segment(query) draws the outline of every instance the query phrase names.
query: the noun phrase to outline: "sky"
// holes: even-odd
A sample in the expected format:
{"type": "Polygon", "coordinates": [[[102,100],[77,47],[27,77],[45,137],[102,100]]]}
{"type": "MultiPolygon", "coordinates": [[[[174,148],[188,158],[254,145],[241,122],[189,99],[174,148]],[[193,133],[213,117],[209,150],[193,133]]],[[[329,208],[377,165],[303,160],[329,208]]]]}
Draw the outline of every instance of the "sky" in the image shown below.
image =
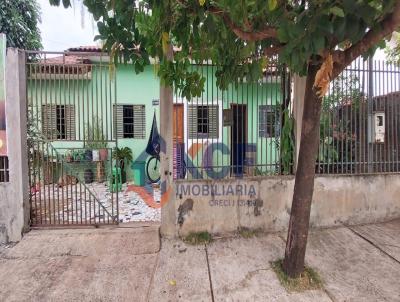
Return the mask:
{"type": "Polygon", "coordinates": [[[41,31],[42,43],[45,51],[62,51],[71,47],[95,45],[97,44],[92,40],[96,34],[95,25],[87,10],[84,15],[84,24],[82,24],[81,7],[79,3],[76,8],[70,8],[66,9],[62,6],[58,7],[54,7],[49,4],[49,0],[38,0],[38,2],[41,7],[41,17],[42,21],[39,26],[41,31]]]}

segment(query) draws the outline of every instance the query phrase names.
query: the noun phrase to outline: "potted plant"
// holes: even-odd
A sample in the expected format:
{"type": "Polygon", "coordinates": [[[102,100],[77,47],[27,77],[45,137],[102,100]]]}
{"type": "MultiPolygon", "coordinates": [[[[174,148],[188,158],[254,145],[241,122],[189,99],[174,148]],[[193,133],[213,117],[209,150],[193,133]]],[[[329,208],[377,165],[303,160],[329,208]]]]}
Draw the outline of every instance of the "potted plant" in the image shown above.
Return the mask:
{"type": "Polygon", "coordinates": [[[86,125],[85,138],[86,144],[86,148],[91,150],[95,153],[92,157],[93,161],[103,161],[107,160],[108,156],[107,141],[106,143],[104,132],[103,134],[102,120],[96,117],[93,117],[93,121],[97,121],[93,124],[87,123],[86,125]]]}
{"type": "Polygon", "coordinates": [[[127,178],[126,176],[126,172],[125,165],[130,163],[133,159],[132,155],[132,151],[131,149],[127,147],[121,148],[116,147],[113,152],[113,157],[116,161],[116,165],[121,168],[121,173],[122,183],[125,183],[127,178]]]}

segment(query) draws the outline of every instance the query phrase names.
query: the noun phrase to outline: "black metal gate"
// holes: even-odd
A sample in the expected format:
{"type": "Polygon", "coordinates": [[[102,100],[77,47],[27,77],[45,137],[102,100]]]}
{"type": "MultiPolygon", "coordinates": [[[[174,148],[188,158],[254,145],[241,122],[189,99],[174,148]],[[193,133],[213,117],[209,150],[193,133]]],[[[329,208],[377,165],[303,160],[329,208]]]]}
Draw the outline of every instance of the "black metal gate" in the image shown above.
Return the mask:
{"type": "Polygon", "coordinates": [[[112,114],[116,99],[116,88],[114,76],[114,66],[97,54],[89,53],[74,53],[27,52],[27,88],[28,106],[27,110],[28,130],[29,168],[31,215],[31,225],[38,226],[93,225],[118,223],[118,194],[114,193],[115,189],[113,176],[115,164],[113,160],[113,149],[117,144],[114,134],[114,119],[112,114]]]}

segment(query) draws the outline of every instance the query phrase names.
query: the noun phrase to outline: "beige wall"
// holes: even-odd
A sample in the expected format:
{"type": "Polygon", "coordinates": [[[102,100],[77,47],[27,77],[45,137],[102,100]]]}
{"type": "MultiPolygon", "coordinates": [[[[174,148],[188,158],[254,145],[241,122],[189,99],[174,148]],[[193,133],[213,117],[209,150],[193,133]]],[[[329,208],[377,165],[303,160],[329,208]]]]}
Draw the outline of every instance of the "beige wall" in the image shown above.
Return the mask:
{"type": "MultiPolygon", "coordinates": [[[[234,179],[214,181],[181,181],[177,183],[175,201],[167,206],[174,209],[176,220],[174,224],[170,221],[163,220],[163,234],[169,236],[184,236],[191,232],[208,231],[215,234],[231,233],[242,227],[253,229],[259,229],[270,232],[286,230],[288,224],[294,181],[294,176],[273,176],[238,180],[234,179]],[[243,192],[252,190],[255,194],[245,194],[237,196],[231,194],[214,196],[206,191],[201,193],[202,186],[210,188],[215,185],[214,193],[221,194],[223,190],[228,191],[230,186],[234,189],[237,185],[241,186],[243,192]]],[[[315,182],[315,188],[311,214],[311,227],[328,227],[346,224],[358,224],[389,220],[400,217],[400,175],[388,175],[342,176],[317,176],[315,182]]]]}

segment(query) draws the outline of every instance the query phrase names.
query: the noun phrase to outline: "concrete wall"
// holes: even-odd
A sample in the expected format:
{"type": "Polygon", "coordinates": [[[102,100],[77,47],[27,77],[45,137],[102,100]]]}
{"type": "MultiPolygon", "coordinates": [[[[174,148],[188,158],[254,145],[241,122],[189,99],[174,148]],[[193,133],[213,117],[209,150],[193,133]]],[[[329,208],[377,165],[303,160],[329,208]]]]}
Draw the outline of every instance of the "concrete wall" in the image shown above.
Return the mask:
{"type": "Polygon", "coordinates": [[[14,242],[19,241],[22,237],[22,233],[28,229],[29,223],[29,204],[27,150],[26,127],[26,88],[25,57],[24,53],[14,49],[8,49],[6,60],[6,115],[7,141],[9,162],[10,180],[8,183],[0,183],[0,243],[5,242],[14,242]]]}
{"type": "MultiPolygon", "coordinates": [[[[273,176],[245,179],[231,179],[215,181],[181,181],[177,183],[174,205],[176,219],[174,228],[167,226],[162,227],[165,236],[184,236],[191,232],[207,231],[220,234],[233,232],[242,227],[253,229],[259,229],[270,232],[286,230],[288,225],[294,182],[294,176],[273,176]]],[[[400,217],[400,175],[385,175],[341,176],[337,175],[316,177],[314,195],[311,213],[311,227],[328,227],[346,224],[355,224],[368,223],[387,220],[400,217]]],[[[162,224],[168,223],[162,220],[162,224]]]]}

